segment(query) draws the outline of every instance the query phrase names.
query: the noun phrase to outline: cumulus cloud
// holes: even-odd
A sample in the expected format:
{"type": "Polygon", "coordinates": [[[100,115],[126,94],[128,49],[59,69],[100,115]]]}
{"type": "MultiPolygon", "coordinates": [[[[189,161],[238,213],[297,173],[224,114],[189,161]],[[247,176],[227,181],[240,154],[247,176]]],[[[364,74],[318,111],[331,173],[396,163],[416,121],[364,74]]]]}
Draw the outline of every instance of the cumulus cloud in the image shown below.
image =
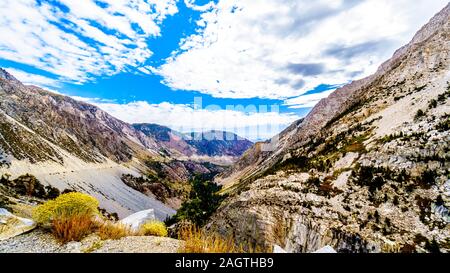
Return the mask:
{"type": "Polygon", "coordinates": [[[0,4],[0,32],[3,36],[0,40],[0,58],[27,64],[60,76],[62,80],[72,81],[82,83],[98,75],[111,75],[131,67],[138,67],[152,55],[152,51],[148,46],[146,39],[160,35],[160,26],[166,17],[177,13],[176,0],[104,0],[100,1],[92,0],[68,0],[48,1],[24,0],[2,0],[0,4]]]}
{"type": "Polygon", "coordinates": [[[211,105],[204,107],[199,105],[195,105],[174,104],[166,102],[157,104],[153,104],[143,101],[138,101],[122,104],[95,99],[75,97],[75,99],[84,101],[95,105],[117,118],[129,123],[153,123],[163,125],[180,132],[203,132],[211,130],[219,130],[237,133],[240,136],[253,140],[264,140],[272,137],[285,128],[300,117],[296,115],[287,113],[279,113],[277,107],[271,106],[228,106],[223,108],[211,105]]]}
{"type": "Polygon", "coordinates": [[[397,48],[407,43],[418,29],[448,3],[444,0],[416,0],[413,5],[410,0],[321,0],[317,1],[297,0],[254,0],[250,1],[228,0],[221,0],[216,4],[211,6],[197,23],[201,27],[199,33],[189,36],[181,42],[180,49],[154,72],[164,77],[164,83],[175,89],[194,90],[218,97],[231,98],[250,98],[254,97],[278,99],[283,99],[299,96],[321,84],[338,85],[373,73],[380,64],[391,56],[397,48]]]}

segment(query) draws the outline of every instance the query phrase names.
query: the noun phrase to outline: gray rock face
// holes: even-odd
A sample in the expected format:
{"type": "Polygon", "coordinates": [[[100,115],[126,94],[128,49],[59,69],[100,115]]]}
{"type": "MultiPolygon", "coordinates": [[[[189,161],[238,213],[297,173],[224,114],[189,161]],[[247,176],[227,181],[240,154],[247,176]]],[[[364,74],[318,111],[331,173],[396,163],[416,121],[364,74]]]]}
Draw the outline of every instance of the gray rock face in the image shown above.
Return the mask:
{"type": "Polygon", "coordinates": [[[338,252],[416,252],[449,251],[450,232],[447,220],[448,201],[446,183],[450,174],[449,132],[450,92],[450,3],[426,25],[421,29],[410,43],[396,52],[392,58],[381,66],[374,75],[341,88],[319,103],[305,119],[294,124],[279,135],[274,151],[264,151],[259,143],[250,149],[231,171],[222,175],[221,180],[228,188],[229,196],[209,222],[210,229],[226,235],[233,234],[239,242],[249,242],[267,247],[276,244],[289,252],[313,252],[327,245],[332,247],[338,252]]]}

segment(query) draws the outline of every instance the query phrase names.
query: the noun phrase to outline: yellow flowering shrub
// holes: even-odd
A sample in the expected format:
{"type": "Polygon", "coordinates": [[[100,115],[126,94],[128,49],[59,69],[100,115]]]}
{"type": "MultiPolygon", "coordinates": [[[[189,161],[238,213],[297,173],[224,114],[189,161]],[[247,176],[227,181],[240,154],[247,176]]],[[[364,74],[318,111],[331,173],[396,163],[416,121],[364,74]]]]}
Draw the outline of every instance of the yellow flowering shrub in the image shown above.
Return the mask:
{"type": "Polygon", "coordinates": [[[164,223],[163,222],[155,221],[151,221],[146,223],[141,226],[141,233],[146,236],[150,236],[167,237],[168,233],[167,229],[164,223]]]}
{"type": "Polygon", "coordinates": [[[82,215],[88,215],[93,216],[99,213],[98,209],[99,203],[95,198],[86,194],[75,192],[64,194],[53,200],[48,201],[44,204],[40,205],[33,210],[33,218],[38,224],[43,225],[51,224],[53,220],[63,217],[68,217],[82,215]]]}

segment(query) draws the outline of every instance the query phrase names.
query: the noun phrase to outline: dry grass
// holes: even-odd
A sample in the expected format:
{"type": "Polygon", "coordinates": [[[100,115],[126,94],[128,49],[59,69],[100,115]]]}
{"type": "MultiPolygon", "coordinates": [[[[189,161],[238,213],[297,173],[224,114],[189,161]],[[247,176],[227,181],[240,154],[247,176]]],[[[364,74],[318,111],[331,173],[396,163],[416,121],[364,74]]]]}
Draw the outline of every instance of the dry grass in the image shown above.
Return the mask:
{"type": "Polygon", "coordinates": [[[179,234],[179,239],[184,241],[184,242],[178,251],[180,253],[260,253],[267,252],[260,248],[251,246],[251,244],[243,245],[236,245],[234,237],[231,236],[227,238],[221,236],[216,234],[209,234],[206,232],[195,226],[188,227],[182,228],[179,234]]]}
{"type": "Polygon", "coordinates": [[[102,224],[100,224],[97,230],[97,233],[102,240],[106,240],[110,239],[112,240],[116,240],[120,239],[124,237],[137,235],[136,233],[131,230],[131,228],[125,225],[117,223],[113,223],[108,221],[102,224]]]}
{"type": "Polygon", "coordinates": [[[96,228],[96,224],[93,220],[91,214],[75,214],[77,215],[62,216],[55,218],[52,222],[52,232],[55,237],[59,242],[64,243],[75,241],[79,241],[93,232],[96,228]]]}

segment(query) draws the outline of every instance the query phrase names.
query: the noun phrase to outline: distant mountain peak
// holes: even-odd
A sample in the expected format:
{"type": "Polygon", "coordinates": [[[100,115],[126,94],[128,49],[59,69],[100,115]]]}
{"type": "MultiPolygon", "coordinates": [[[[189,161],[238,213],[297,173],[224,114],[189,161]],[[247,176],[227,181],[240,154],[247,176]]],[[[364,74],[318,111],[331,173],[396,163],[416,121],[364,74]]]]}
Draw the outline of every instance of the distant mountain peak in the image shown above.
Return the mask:
{"type": "Polygon", "coordinates": [[[195,155],[204,156],[228,156],[236,158],[242,155],[253,143],[245,138],[241,137],[234,133],[216,130],[201,132],[182,133],[171,129],[165,126],[154,124],[134,124],[133,126],[136,130],[140,131],[146,135],[155,138],[160,146],[164,146],[167,150],[180,153],[186,156],[191,156],[195,155]]]}

